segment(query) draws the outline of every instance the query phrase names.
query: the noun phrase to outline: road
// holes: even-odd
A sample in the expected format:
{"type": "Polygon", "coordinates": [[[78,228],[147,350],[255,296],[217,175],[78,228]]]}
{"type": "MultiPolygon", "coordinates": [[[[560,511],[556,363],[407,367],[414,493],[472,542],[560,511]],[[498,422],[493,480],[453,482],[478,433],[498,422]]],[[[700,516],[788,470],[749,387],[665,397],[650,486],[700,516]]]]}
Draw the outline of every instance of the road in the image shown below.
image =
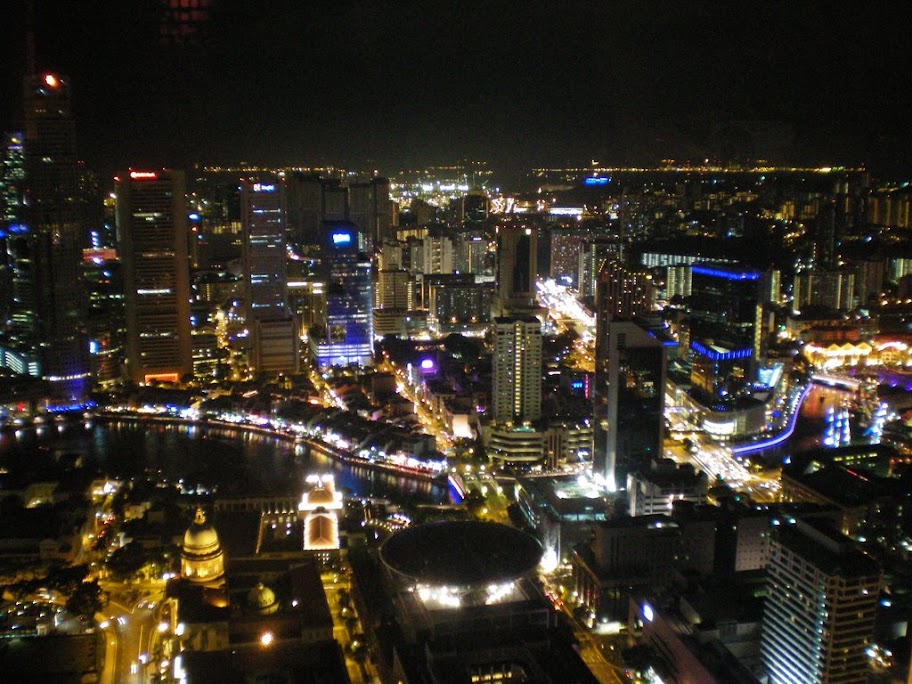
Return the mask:
{"type": "Polygon", "coordinates": [[[136,583],[118,583],[101,581],[101,587],[112,596],[104,612],[105,619],[99,625],[104,631],[107,651],[101,680],[102,684],[141,684],[148,679],[148,659],[158,624],[157,608],[163,595],[164,583],[159,581],[136,583]]]}

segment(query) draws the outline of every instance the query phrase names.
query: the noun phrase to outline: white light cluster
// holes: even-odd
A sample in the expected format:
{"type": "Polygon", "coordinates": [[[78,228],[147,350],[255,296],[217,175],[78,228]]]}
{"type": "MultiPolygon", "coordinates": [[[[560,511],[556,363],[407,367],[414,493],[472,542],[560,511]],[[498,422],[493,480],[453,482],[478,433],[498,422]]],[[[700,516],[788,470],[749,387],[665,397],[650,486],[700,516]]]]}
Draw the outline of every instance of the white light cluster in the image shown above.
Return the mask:
{"type": "Polygon", "coordinates": [[[488,605],[499,603],[510,596],[513,592],[514,586],[513,582],[506,582],[508,583],[492,584],[487,587],[487,595],[485,603],[488,605]]]}
{"type": "Polygon", "coordinates": [[[461,600],[456,588],[452,587],[433,587],[425,585],[418,585],[416,590],[419,597],[424,604],[436,604],[443,607],[454,608],[459,608],[461,605],[461,600]]]}

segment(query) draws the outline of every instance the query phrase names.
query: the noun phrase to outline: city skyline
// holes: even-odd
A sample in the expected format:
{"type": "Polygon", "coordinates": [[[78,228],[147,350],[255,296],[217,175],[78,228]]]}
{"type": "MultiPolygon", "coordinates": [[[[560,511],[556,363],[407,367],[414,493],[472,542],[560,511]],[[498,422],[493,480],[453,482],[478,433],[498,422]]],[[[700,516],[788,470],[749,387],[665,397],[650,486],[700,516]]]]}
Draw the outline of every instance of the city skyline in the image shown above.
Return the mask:
{"type": "MultiPolygon", "coordinates": [[[[472,158],[487,158],[496,170],[510,174],[529,166],[586,162],[591,158],[606,164],[645,163],[662,159],[747,158],[794,163],[863,164],[884,176],[905,172],[912,160],[912,136],[902,114],[910,100],[903,67],[910,55],[910,38],[901,31],[911,10],[868,6],[847,14],[805,3],[744,9],[700,3],[573,4],[560,10],[541,3],[504,3],[470,7],[453,3],[376,5],[272,3],[268,15],[252,4],[215,0],[202,1],[199,17],[182,20],[166,1],[150,1],[98,10],[78,3],[35,2],[34,40],[37,67],[71,77],[80,157],[102,172],[122,164],[184,166],[194,163],[333,164],[386,169],[472,158]]],[[[15,130],[25,61],[25,2],[13,10],[4,32],[3,117],[5,130],[15,130]]]]}

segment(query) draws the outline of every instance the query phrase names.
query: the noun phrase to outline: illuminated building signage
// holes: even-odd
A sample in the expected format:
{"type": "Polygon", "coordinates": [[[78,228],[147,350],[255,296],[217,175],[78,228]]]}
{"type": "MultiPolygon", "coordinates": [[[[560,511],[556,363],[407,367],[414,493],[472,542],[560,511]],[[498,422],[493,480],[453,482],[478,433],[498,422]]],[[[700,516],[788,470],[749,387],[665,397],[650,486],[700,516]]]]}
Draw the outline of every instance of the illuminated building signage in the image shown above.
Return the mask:
{"type": "Polygon", "coordinates": [[[253,186],[253,191],[260,193],[273,193],[277,190],[275,184],[271,184],[255,183],[253,186]]]}
{"type": "Polygon", "coordinates": [[[432,370],[434,367],[434,360],[427,358],[429,359],[423,359],[420,364],[421,369],[426,370],[432,370]]]}
{"type": "Polygon", "coordinates": [[[744,280],[751,281],[757,280],[761,277],[759,273],[750,271],[732,271],[700,266],[692,266],[692,273],[695,274],[719,278],[736,281],[740,281],[744,280]]]}
{"type": "Polygon", "coordinates": [[[143,171],[130,171],[130,178],[134,180],[148,180],[158,178],[157,173],[153,172],[143,171]]]}
{"type": "Polygon", "coordinates": [[[332,241],[334,245],[341,245],[350,244],[352,241],[352,234],[345,232],[336,232],[331,235],[332,241]]]}
{"type": "Polygon", "coordinates": [[[591,177],[584,179],[584,185],[589,186],[602,186],[606,185],[609,181],[609,177],[591,177]]]}

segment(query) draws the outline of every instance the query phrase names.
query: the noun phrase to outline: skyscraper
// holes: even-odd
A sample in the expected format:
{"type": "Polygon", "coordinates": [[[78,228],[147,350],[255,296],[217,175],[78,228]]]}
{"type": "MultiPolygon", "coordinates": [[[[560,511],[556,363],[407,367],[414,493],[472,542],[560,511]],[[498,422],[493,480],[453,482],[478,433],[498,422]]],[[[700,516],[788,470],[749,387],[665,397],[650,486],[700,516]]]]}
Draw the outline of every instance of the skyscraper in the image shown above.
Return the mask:
{"type": "Polygon", "coordinates": [[[821,520],[799,520],[796,525],[779,527],[772,539],[768,571],[768,593],[764,606],[761,645],[761,654],[772,684],[821,684],[835,682],[842,684],[862,684],[868,681],[868,667],[865,652],[873,633],[881,576],[879,568],[874,560],[854,548],[852,540],[827,527],[821,520]]]}
{"type": "Polygon", "coordinates": [[[251,332],[253,347],[252,365],[258,373],[295,373],[298,369],[298,333],[296,324],[289,312],[287,303],[288,295],[286,265],[286,213],[284,185],[279,178],[269,177],[257,179],[244,179],[241,184],[242,244],[244,284],[247,323],[251,332]]]}
{"type": "Polygon", "coordinates": [[[13,317],[17,324],[16,341],[21,349],[33,353],[39,364],[41,376],[49,380],[65,398],[80,398],[86,390],[89,377],[88,339],[85,329],[86,299],[81,283],[82,246],[88,233],[86,200],[80,191],[74,122],[72,117],[69,79],[57,74],[28,74],[24,81],[25,223],[17,229],[21,239],[14,249],[14,258],[20,263],[21,288],[15,297],[13,317]]]}
{"type": "Polygon", "coordinates": [[[311,329],[311,351],[319,367],[342,366],[353,364],[368,366],[373,363],[373,294],[370,259],[359,247],[360,237],[355,227],[347,222],[332,223],[328,222],[325,226],[324,242],[320,257],[326,285],[326,313],[324,323],[311,329]]]}
{"type": "Polygon", "coordinates": [[[504,223],[498,226],[497,245],[498,264],[497,275],[499,304],[501,311],[509,311],[515,308],[530,308],[536,300],[535,285],[537,273],[537,234],[535,229],[527,224],[517,223],[504,223]]]}
{"type": "Polygon", "coordinates": [[[136,382],[159,380],[176,382],[192,371],[192,358],[187,213],[184,172],[170,170],[152,171],[130,170],[116,177],[117,224],[121,242],[127,325],[127,360],[129,377],[136,382]]]}
{"type": "Polygon", "coordinates": [[[764,348],[763,299],[760,292],[761,274],[755,271],[717,264],[701,264],[692,266],[692,284],[690,325],[691,381],[693,388],[704,400],[718,401],[736,397],[747,391],[755,378],[756,368],[764,348]]]}
{"type": "Polygon", "coordinates": [[[662,456],[664,421],[666,362],[666,344],[644,328],[630,321],[609,321],[605,326],[599,325],[600,335],[597,346],[595,383],[593,396],[595,421],[593,471],[603,476],[612,489],[618,482],[625,482],[627,474],[637,467],[662,456]]]}
{"type": "Polygon", "coordinates": [[[242,244],[245,301],[248,319],[284,317],[287,313],[286,240],[285,235],[286,229],[284,187],[278,178],[257,179],[246,179],[241,182],[242,244]]]}
{"type": "Polygon", "coordinates": [[[390,188],[388,179],[377,177],[366,183],[354,183],[349,186],[349,212],[348,219],[357,226],[369,239],[372,245],[379,246],[383,240],[393,237],[390,231],[390,188]]]}
{"type": "Polygon", "coordinates": [[[542,368],[542,348],[541,323],[535,317],[509,318],[495,318],[493,326],[494,342],[492,401],[492,418],[497,423],[511,423],[518,424],[538,421],[541,417],[542,368]]]}

